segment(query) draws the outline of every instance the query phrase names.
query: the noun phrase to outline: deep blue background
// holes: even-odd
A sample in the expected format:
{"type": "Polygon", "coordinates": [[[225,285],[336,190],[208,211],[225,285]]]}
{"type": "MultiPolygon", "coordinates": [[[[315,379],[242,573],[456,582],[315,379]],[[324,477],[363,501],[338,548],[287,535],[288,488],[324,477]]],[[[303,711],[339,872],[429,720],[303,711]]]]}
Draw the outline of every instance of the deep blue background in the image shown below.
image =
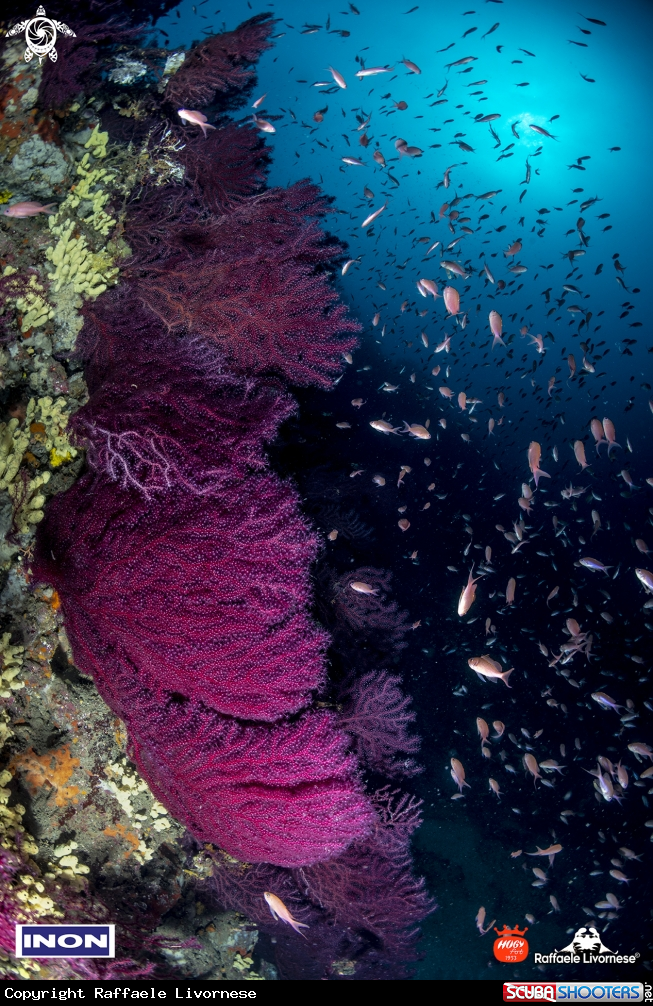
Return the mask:
{"type": "Polygon", "coordinates": [[[394,571],[396,597],[421,623],[398,664],[417,705],[425,773],[407,785],[425,800],[425,823],[415,840],[416,859],[441,907],[426,924],[419,978],[640,978],[648,973],[641,966],[594,969],[511,967],[493,961],[490,934],[480,939],[473,922],[481,904],[498,925],[528,925],[531,950],[544,953],[567,944],[574,929],[593,921],[612,950],[650,957],[651,912],[648,780],[635,784],[640,765],[626,747],[635,740],[651,743],[653,616],[633,568],[653,565],[633,544],[638,537],[652,545],[653,457],[651,299],[649,259],[653,5],[629,0],[575,6],[556,0],[419,4],[361,0],[356,15],[347,2],[182,5],[159,23],[172,50],[267,9],[279,17],[274,48],[262,57],[254,99],[268,92],[259,114],[274,122],[270,184],[286,185],[308,175],[335,198],[328,226],[360,261],[340,283],[344,299],[365,327],[360,349],[334,393],[303,392],[300,417],[290,423],[272,457],[280,469],[292,473],[314,508],[318,484],[329,484],[324,509],[334,493],[370,530],[328,545],[337,570],[371,563],[394,571]],[[423,260],[430,242],[450,243],[462,233],[439,209],[459,195],[457,209],[472,231],[445,257],[468,265],[470,278],[454,282],[470,320],[464,331],[446,318],[442,301],[419,297],[414,283],[422,276],[444,283],[440,247],[423,260]],[[496,524],[508,530],[521,513],[516,501],[530,475],[525,454],[532,439],[541,443],[545,471],[526,535],[532,540],[514,554],[496,524]],[[568,616],[595,635],[592,662],[575,656],[566,681],[539,651],[538,641],[558,653],[568,616]],[[599,754],[627,765],[631,781],[621,805],[596,796],[591,772],[599,754]],[[486,652],[485,618],[498,627],[492,655],[514,670],[511,689],[477,680],[466,658],[486,652]],[[456,616],[456,602],[473,558],[478,563],[487,544],[493,548],[492,573],[479,584],[477,601],[466,619],[456,616]],[[382,437],[367,425],[383,415],[394,423],[431,421],[431,442],[382,437]],[[547,861],[509,854],[556,841],[564,846],[543,889],[533,887],[532,867],[548,868],[547,861]],[[597,459],[588,429],[591,418],[612,418],[622,448],[597,459]],[[568,766],[563,777],[548,775],[549,789],[523,773],[522,756],[530,748],[539,761],[552,757],[568,766]],[[504,720],[507,730],[488,761],[481,756],[475,717],[504,720]],[[638,718],[628,725],[590,699],[597,689],[633,706],[638,718]],[[470,418],[436,391],[441,384],[482,400],[470,418]],[[644,856],[620,868],[633,881],[628,887],[608,875],[621,845],[644,856]],[[460,801],[448,772],[452,755],[463,761],[471,787],[460,801]],[[507,348],[490,352],[489,310],[502,313],[507,348]],[[360,82],[356,58],[395,70],[360,82]],[[393,143],[398,136],[423,149],[423,157],[399,159],[393,143]],[[611,920],[594,907],[610,891],[624,906],[611,920]],[[348,87],[324,95],[329,64],[345,76],[348,87]],[[571,451],[574,440],[583,439],[591,467],[582,475],[571,451]],[[588,554],[611,566],[609,578],[575,564],[588,554]],[[543,357],[518,333],[522,325],[545,336],[543,357]],[[575,226],[583,216],[587,254],[570,264],[568,251],[583,248],[575,226]],[[368,149],[360,147],[357,115],[370,118],[368,149]],[[507,610],[503,594],[509,577],[517,578],[516,604],[507,610]],[[388,207],[373,228],[361,230],[362,220],[388,200],[388,207]],[[496,112],[499,147],[478,116],[496,112]],[[568,484],[588,487],[575,504],[561,498],[568,484]],[[507,287],[500,293],[482,274],[484,261],[507,287]],[[395,182],[371,158],[378,143],[395,182]],[[452,335],[451,353],[432,354],[445,333],[452,335]],[[524,247],[515,260],[502,254],[517,237],[524,247]],[[414,468],[400,490],[395,482],[402,463],[414,468]],[[412,525],[404,536],[397,526],[401,504],[412,525]],[[501,782],[502,802],[487,789],[489,775],[501,782]],[[592,509],[599,511],[603,528],[592,540],[592,509]],[[567,354],[574,353],[578,374],[568,380],[567,354]],[[547,128],[557,140],[535,135],[528,123],[547,128]],[[507,269],[516,260],[529,270],[516,278],[507,269]],[[593,314],[587,326],[581,314],[566,310],[574,304],[593,314]],[[445,65],[467,55],[476,61],[447,70],[445,65]],[[419,64],[421,75],[407,72],[402,56],[419,64]],[[345,155],[360,157],[365,167],[344,166],[345,155]],[[556,584],[561,593],[548,609],[544,600],[556,584]],[[627,468],[637,488],[631,491],[619,473],[627,468]],[[385,380],[400,387],[393,394],[377,390],[385,380]],[[569,526],[556,538],[551,516],[569,526]],[[370,479],[378,471],[388,479],[381,490],[370,479]],[[442,187],[444,170],[452,164],[451,188],[442,187]],[[489,202],[476,198],[493,188],[502,191],[489,202]],[[465,154],[453,141],[457,137],[475,149],[465,154]],[[360,395],[367,402],[359,412],[349,402],[360,395]],[[580,373],[585,354],[596,371],[580,373]],[[489,416],[504,423],[487,433],[489,416]],[[529,157],[531,182],[522,184],[529,157]],[[583,200],[600,199],[581,213],[583,200]],[[564,294],[565,281],[581,292],[564,294]],[[302,35],[308,22],[321,30],[302,35]],[[321,124],[312,118],[328,105],[321,124]]]}

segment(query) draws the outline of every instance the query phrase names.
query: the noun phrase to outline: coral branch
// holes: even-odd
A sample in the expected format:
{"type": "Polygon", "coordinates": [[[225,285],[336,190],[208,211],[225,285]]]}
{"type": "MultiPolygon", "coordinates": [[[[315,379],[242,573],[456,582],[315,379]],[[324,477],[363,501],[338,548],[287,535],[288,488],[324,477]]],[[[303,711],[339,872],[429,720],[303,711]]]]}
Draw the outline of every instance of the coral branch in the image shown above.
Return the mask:
{"type": "Polygon", "coordinates": [[[359,678],[350,679],[341,694],[342,708],[340,723],[355,739],[355,749],[361,761],[373,770],[391,777],[400,775],[411,776],[421,771],[411,758],[397,759],[396,754],[415,754],[420,748],[419,738],[408,733],[415,720],[415,713],[410,709],[411,699],[403,694],[399,686],[401,679],[384,671],[368,673],[359,678]]]}
{"type": "Polygon", "coordinates": [[[259,14],[238,26],[234,31],[217,34],[194,46],[182,66],[170,80],[164,94],[164,100],[176,108],[181,107],[193,109],[202,108],[212,102],[217,93],[241,92],[254,80],[255,72],[251,66],[271,44],[268,39],[275,23],[270,14],[259,14]]]}

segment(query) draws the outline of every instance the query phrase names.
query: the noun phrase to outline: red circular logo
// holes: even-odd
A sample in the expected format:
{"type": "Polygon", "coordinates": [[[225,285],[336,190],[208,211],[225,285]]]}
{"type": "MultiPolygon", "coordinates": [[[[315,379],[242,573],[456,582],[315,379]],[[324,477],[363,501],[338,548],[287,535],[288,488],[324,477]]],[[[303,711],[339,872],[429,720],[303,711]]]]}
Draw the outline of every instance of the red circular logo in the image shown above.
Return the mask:
{"type": "Polygon", "coordinates": [[[506,963],[515,963],[523,961],[527,957],[529,950],[528,942],[524,937],[528,927],[521,931],[517,927],[510,929],[504,924],[503,930],[494,929],[498,936],[494,943],[494,955],[497,960],[506,963]]]}

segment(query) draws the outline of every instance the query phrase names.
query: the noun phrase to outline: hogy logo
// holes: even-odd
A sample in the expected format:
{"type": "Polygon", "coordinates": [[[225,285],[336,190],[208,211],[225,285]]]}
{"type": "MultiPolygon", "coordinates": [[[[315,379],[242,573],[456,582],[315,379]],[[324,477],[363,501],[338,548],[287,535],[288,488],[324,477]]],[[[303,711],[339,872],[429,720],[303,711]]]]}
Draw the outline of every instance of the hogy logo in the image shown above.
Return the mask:
{"type": "Polygon", "coordinates": [[[504,924],[502,931],[495,928],[497,935],[493,948],[495,958],[500,961],[506,963],[514,963],[522,961],[527,957],[529,950],[528,940],[524,939],[524,935],[528,930],[527,926],[523,931],[516,927],[510,929],[504,924]]]}

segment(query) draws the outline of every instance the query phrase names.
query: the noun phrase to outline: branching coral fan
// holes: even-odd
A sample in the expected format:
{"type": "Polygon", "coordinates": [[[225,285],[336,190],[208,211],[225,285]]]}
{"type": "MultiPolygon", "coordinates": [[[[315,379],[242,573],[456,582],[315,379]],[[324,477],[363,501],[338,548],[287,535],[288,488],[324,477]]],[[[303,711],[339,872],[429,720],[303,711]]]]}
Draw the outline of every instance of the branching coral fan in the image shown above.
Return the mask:
{"type": "MultiPolygon", "coordinates": [[[[311,618],[309,568],[317,549],[317,538],[301,515],[296,489],[267,470],[264,445],[296,407],[280,381],[329,388],[359,330],[330,284],[330,270],[343,251],[318,225],[329,203],[308,181],[283,189],[263,190],[266,152],[255,132],[222,118],[208,139],[189,137],[177,123],[160,123],[186,140],[186,183],[142,190],[128,207],[125,237],[133,253],[121,285],[89,304],[77,351],[85,363],[91,399],[70,424],[88,449],[89,469],[79,482],[50,502],[38,534],[33,573],[58,588],[76,664],[93,677],[102,696],[127,725],[131,755],[155,794],[197,839],[220,846],[256,888],[256,906],[226,893],[229,883],[222,877],[223,900],[259,920],[262,901],[261,877],[244,862],[263,864],[282,895],[296,869],[309,879],[298,890],[330,936],[320,946],[336,951],[349,927],[374,929],[373,943],[352,937],[360,956],[374,946],[375,961],[399,962],[410,956],[415,924],[428,910],[428,898],[411,874],[406,843],[419,815],[414,802],[365,795],[357,754],[376,771],[394,766],[393,755],[414,753],[417,743],[406,731],[413,719],[393,677],[368,678],[345,694],[343,714],[310,706],[315,694],[325,687],[327,635],[311,618]],[[393,734],[386,719],[399,714],[393,734]]],[[[195,46],[161,98],[161,116],[180,103],[194,108],[215,100],[224,112],[253,78],[252,63],[266,47],[273,23],[266,14],[195,46]]],[[[393,606],[388,608],[398,641],[405,626],[393,606]]],[[[216,856],[217,877],[225,864],[216,856]]]]}

